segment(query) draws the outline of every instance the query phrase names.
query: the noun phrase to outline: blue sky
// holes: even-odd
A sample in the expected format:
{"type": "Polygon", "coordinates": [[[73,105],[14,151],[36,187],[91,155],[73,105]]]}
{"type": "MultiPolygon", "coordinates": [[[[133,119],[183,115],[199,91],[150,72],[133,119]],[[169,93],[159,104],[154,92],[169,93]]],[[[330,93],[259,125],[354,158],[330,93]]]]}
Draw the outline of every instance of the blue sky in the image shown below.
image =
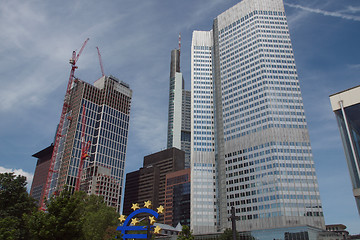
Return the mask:
{"type": "MultiPolygon", "coordinates": [[[[81,79],[92,83],[101,76],[96,47],[100,48],[106,75],[110,74],[130,84],[133,94],[126,168],[126,172],[138,169],[142,164],[143,157],[166,148],[168,85],[170,61],[170,51],[178,46],[178,32],[182,34],[181,67],[186,83],[186,88],[190,89],[190,51],[192,30],[210,30],[215,17],[239,1],[221,0],[146,1],[134,0],[112,1],[34,1],[2,0],[0,6],[0,154],[0,172],[12,170],[32,178],[36,161],[31,155],[48,146],[52,141],[59,118],[70,70],[69,60],[73,50],[79,50],[86,38],[91,38],[78,61],[79,70],[74,74],[81,79]]],[[[360,220],[352,194],[350,179],[336,121],[330,106],[329,95],[360,84],[360,2],[356,0],[341,1],[337,0],[305,0],[301,1],[285,0],[285,6],[305,107],[326,224],[342,223],[346,225],[351,234],[360,233],[360,220]]]]}

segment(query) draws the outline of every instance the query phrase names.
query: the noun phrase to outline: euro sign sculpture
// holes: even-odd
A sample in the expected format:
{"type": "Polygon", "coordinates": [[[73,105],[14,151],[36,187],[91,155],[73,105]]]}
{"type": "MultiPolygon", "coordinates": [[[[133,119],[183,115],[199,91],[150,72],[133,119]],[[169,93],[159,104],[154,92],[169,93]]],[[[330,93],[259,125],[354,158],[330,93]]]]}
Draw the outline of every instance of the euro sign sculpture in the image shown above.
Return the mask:
{"type": "Polygon", "coordinates": [[[125,220],[122,226],[118,226],[116,230],[121,232],[123,240],[124,239],[132,238],[137,239],[141,239],[139,238],[146,239],[148,236],[148,234],[128,234],[127,231],[148,231],[148,230],[148,226],[151,229],[149,229],[151,232],[154,228],[154,226],[153,225],[143,226],[133,226],[129,225],[134,221],[130,222],[136,215],[137,215],[141,213],[147,213],[155,217],[156,218],[158,218],[159,214],[153,210],[148,208],[142,208],[136,210],[129,215],[125,220]]]}

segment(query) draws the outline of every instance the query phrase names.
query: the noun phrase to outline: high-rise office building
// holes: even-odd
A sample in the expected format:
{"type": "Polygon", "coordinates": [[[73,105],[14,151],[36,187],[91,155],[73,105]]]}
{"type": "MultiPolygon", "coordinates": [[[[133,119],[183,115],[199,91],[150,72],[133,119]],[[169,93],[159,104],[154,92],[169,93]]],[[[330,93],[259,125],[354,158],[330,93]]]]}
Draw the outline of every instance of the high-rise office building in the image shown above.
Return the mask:
{"type": "Polygon", "coordinates": [[[185,153],[185,167],[189,168],[190,162],[190,140],[191,136],[190,131],[190,121],[191,99],[191,92],[184,89],[184,81],[183,76],[180,70],[180,49],[175,49],[171,51],[170,77],[169,98],[168,121],[167,148],[175,147],[184,151],[185,153]]]}
{"type": "Polygon", "coordinates": [[[41,197],[42,197],[42,192],[44,191],[46,180],[48,173],[50,165],[50,162],[53,150],[53,146],[51,143],[51,145],[32,155],[32,156],[37,158],[37,161],[34,175],[31,187],[30,194],[37,202],[38,206],[39,205],[41,197]]]}
{"type": "Polygon", "coordinates": [[[88,152],[89,158],[84,164],[83,169],[84,179],[86,183],[82,185],[82,190],[104,196],[106,203],[120,210],[123,181],[128,134],[130,111],[130,107],[132,92],[128,85],[112,76],[103,76],[92,85],[80,80],[75,80],[72,86],[70,95],[69,108],[66,116],[61,135],[64,136],[60,140],[50,187],[50,193],[56,190],[61,190],[66,186],[71,188],[75,187],[77,179],[81,154],[82,130],[85,129],[85,142],[91,141],[90,147],[88,152]],[[95,189],[84,189],[85,186],[92,188],[96,182],[100,184],[105,184],[102,190],[91,191],[95,189]],[[106,177],[105,180],[98,179],[100,173],[106,177]],[[88,173],[92,173],[96,178],[91,178],[88,173]],[[83,121],[85,124],[84,128],[82,125],[83,121]]]}
{"type": "MultiPolygon", "coordinates": [[[[137,171],[126,174],[126,180],[124,202],[123,213],[127,215],[132,212],[131,207],[133,202],[141,204],[148,200],[152,201],[152,207],[156,208],[161,205],[165,207],[166,176],[166,174],[184,169],[184,161],[185,155],[184,151],[175,148],[171,148],[152,154],[148,155],[144,157],[143,167],[137,171]]],[[[164,220],[164,215],[159,215],[158,222],[162,223],[164,220]]]]}
{"type": "Polygon", "coordinates": [[[360,86],[356,86],[356,87],[331,95],[330,98],[332,109],[334,111],[338,124],[342,140],[347,162],[353,189],[353,194],[355,198],[356,203],[359,214],[360,214],[360,145],[360,86]]]}
{"type": "Polygon", "coordinates": [[[302,99],[286,17],[282,0],[243,0],[214,19],[212,31],[193,31],[191,51],[191,131],[192,135],[191,146],[191,227],[195,233],[215,232],[231,226],[229,218],[231,208],[235,206],[238,230],[245,231],[306,225],[324,228],[324,221],[317,180],[302,99]]]}
{"type": "Polygon", "coordinates": [[[126,174],[125,190],[124,195],[123,214],[127,216],[133,212],[131,208],[133,203],[137,203],[142,204],[146,201],[151,201],[153,208],[159,206],[159,169],[157,166],[149,165],[151,166],[145,166],[136,171],[130,172],[126,174]]]}
{"type": "Polygon", "coordinates": [[[175,227],[180,223],[182,225],[190,225],[190,170],[189,168],[182,170],[166,174],[165,193],[165,210],[164,214],[165,224],[175,227]]]}

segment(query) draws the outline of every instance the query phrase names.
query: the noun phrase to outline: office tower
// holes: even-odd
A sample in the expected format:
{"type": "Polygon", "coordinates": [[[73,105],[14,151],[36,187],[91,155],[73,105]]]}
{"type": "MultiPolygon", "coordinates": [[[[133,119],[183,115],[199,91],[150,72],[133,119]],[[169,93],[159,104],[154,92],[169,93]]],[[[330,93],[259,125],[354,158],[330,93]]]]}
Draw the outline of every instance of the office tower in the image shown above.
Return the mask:
{"type": "MultiPolygon", "coordinates": [[[[111,182],[110,186],[103,186],[103,190],[95,193],[104,197],[108,205],[116,207],[119,212],[121,204],[121,196],[127,143],[130,112],[130,106],[132,91],[127,84],[119,80],[112,76],[103,76],[92,85],[80,80],[75,80],[71,89],[70,96],[69,107],[62,130],[62,137],[59,146],[54,167],[55,172],[52,177],[50,193],[56,190],[60,191],[67,185],[71,190],[75,187],[78,175],[81,152],[82,132],[84,130],[84,142],[90,141],[90,146],[88,152],[89,158],[84,162],[83,171],[85,175],[91,171],[97,177],[99,169],[104,173],[106,178],[111,180],[99,182],[106,184],[111,182]],[[99,168],[108,168],[108,171],[99,168]]],[[[93,188],[93,184],[88,182],[82,184],[82,189],[89,193],[93,189],[84,189],[84,184],[93,188]]],[[[83,178],[89,180],[89,175],[83,178]]]]}
{"type": "Polygon", "coordinates": [[[159,168],[156,166],[149,165],[151,166],[145,166],[136,171],[131,172],[126,174],[125,190],[124,195],[123,214],[127,216],[133,212],[131,208],[133,203],[139,203],[139,205],[143,204],[146,201],[151,201],[153,208],[159,206],[158,191],[159,193],[159,168]]]}
{"type": "Polygon", "coordinates": [[[175,227],[180,223],[182,225],[190,225],[190,170],[189,168],[182,170],[166,174],[165,205],[165,210],[164,214],[165,224],[175,227]]]}
{"type": "MultiPolygon", "coordinates": [[[[123,214],[128,215],[134,210],[131,209],[132,203],[137,203],[142,204],[148,200],[152,201],[152,207],[155,208],[161,205],[165,207],[165,186],[166,174],[176,171],[184,169],[184,161],[185,155],[184,151],[174,148],[170,148],[144,157],[143,168],[127,174],[126,178],[123,214]]],[[[158,222],[162,223],[164,219],[163,215],[159,215],[158,222]]]]}
{"type": "Polygon", "coordinates": [[[191,71],[192,115],[191,130],[192,134],[191,149],[191,227],[195,233],[203,233],[221,230],[231,226],[229,220],[230,210],[234,205],[238,218],[237,229],[241,231],[250,231],[260,229],[280,228],[301,225],[307,225],[324,228],[324,220],[310,143],[292,47],[282,0],[243,0],[214,19],[212,31],[193,31],[191,54],[191,71]]]}
{"type": "Polygon", "coordinates": [[[184,89],[184,81],[182,73],[180,71],[180,49],[175,49],[171,51],[170,77],[169,98],[168,123],[167,148],[175,147],[184,151],[185,151],[185,167],[188,168],[190,163],[190,121],[191,99],[191,92],[184,89]]]}
{"type": "Polygon", "coordinates": [[[105,167],[100,165],[90,164],[85,170],[81,177],[81,181],[80,190],[85,192],[89,195],[99,195],[103,196],[105,203],[109,206],[119,209],[119,196],[121,196],[121,191],[122,187],[121,182],[113,178],[111,174],[111,167],[105,167]]]}
{"type": "Polygon", "coordinates": [[[359,214],[360,214],[360,145],[360,99],[360,86],[356,86],[356,87],[334,94],[330,96],[331,105],[336,117],[339,128],[342,141],[349,171],[353,189],[353,194],[355,198],[356,203],[359,214]]]}
{"type": "Polygon", "coordinates": [[[34,175],[31,187],[30,194],[37,202],[38,206],[39,205],[43,190],[44,190],[46,180],[49,169],[51,157],[53,150],[53,146],[51,143],[51,145],[40,151],[32,155],[33,157],[37,158],[37,161],[34,175]]]}

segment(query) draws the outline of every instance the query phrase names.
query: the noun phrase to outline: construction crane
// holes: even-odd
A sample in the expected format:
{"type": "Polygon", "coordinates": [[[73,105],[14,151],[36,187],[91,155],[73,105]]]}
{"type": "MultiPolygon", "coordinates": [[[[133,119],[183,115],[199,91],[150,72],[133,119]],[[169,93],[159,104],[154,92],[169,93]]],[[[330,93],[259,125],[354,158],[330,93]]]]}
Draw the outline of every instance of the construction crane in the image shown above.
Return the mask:
{"type": "Polygon", "coordinates": [[[73,84],[75,70],[78,68],[76,64],[82,52],[90,38],[87,38],[83,44],[80,50],[76,56],[76,51],[73,51],[72,56],[69,62],[71,65],[71,69],[69,79],[65,96],[63,105],[59,124],[57,130],[55,138],[54,146],[46,181],[45,186],[43,189],[42,198],[41,196],[39,207],[42,210],[46,210],[45,203],[45,199],[47,199],[50,191],[52,177],[54,172],[54,168],[60,141],[62,137],[65,137],[61,134],[63,129],[65,117],[69,110],[70,104],[71,89],[73,84]]]}
{"type": "Polygon", "coordinates": [[[84,163],[85,160],[89,158],[88,151],[90,147],[91,143],[91,141],[85,141],[86,122],[85,115],[85,106],[83,103],[82,107],[83,109],[82,115],[81,142],[81,151],[80,162],[78,170],[77,178],[75,186],[75,191],[79,191],[80,187],[81,177],[82,172],[84,163]]]}
{"type": "Polygon", "coordinates": [[[99,59],[102,75],[102,76],[106,76],[105,75],[103,67],[101,55],[98,47],[96,47],[97,49],[99,59]]]}

